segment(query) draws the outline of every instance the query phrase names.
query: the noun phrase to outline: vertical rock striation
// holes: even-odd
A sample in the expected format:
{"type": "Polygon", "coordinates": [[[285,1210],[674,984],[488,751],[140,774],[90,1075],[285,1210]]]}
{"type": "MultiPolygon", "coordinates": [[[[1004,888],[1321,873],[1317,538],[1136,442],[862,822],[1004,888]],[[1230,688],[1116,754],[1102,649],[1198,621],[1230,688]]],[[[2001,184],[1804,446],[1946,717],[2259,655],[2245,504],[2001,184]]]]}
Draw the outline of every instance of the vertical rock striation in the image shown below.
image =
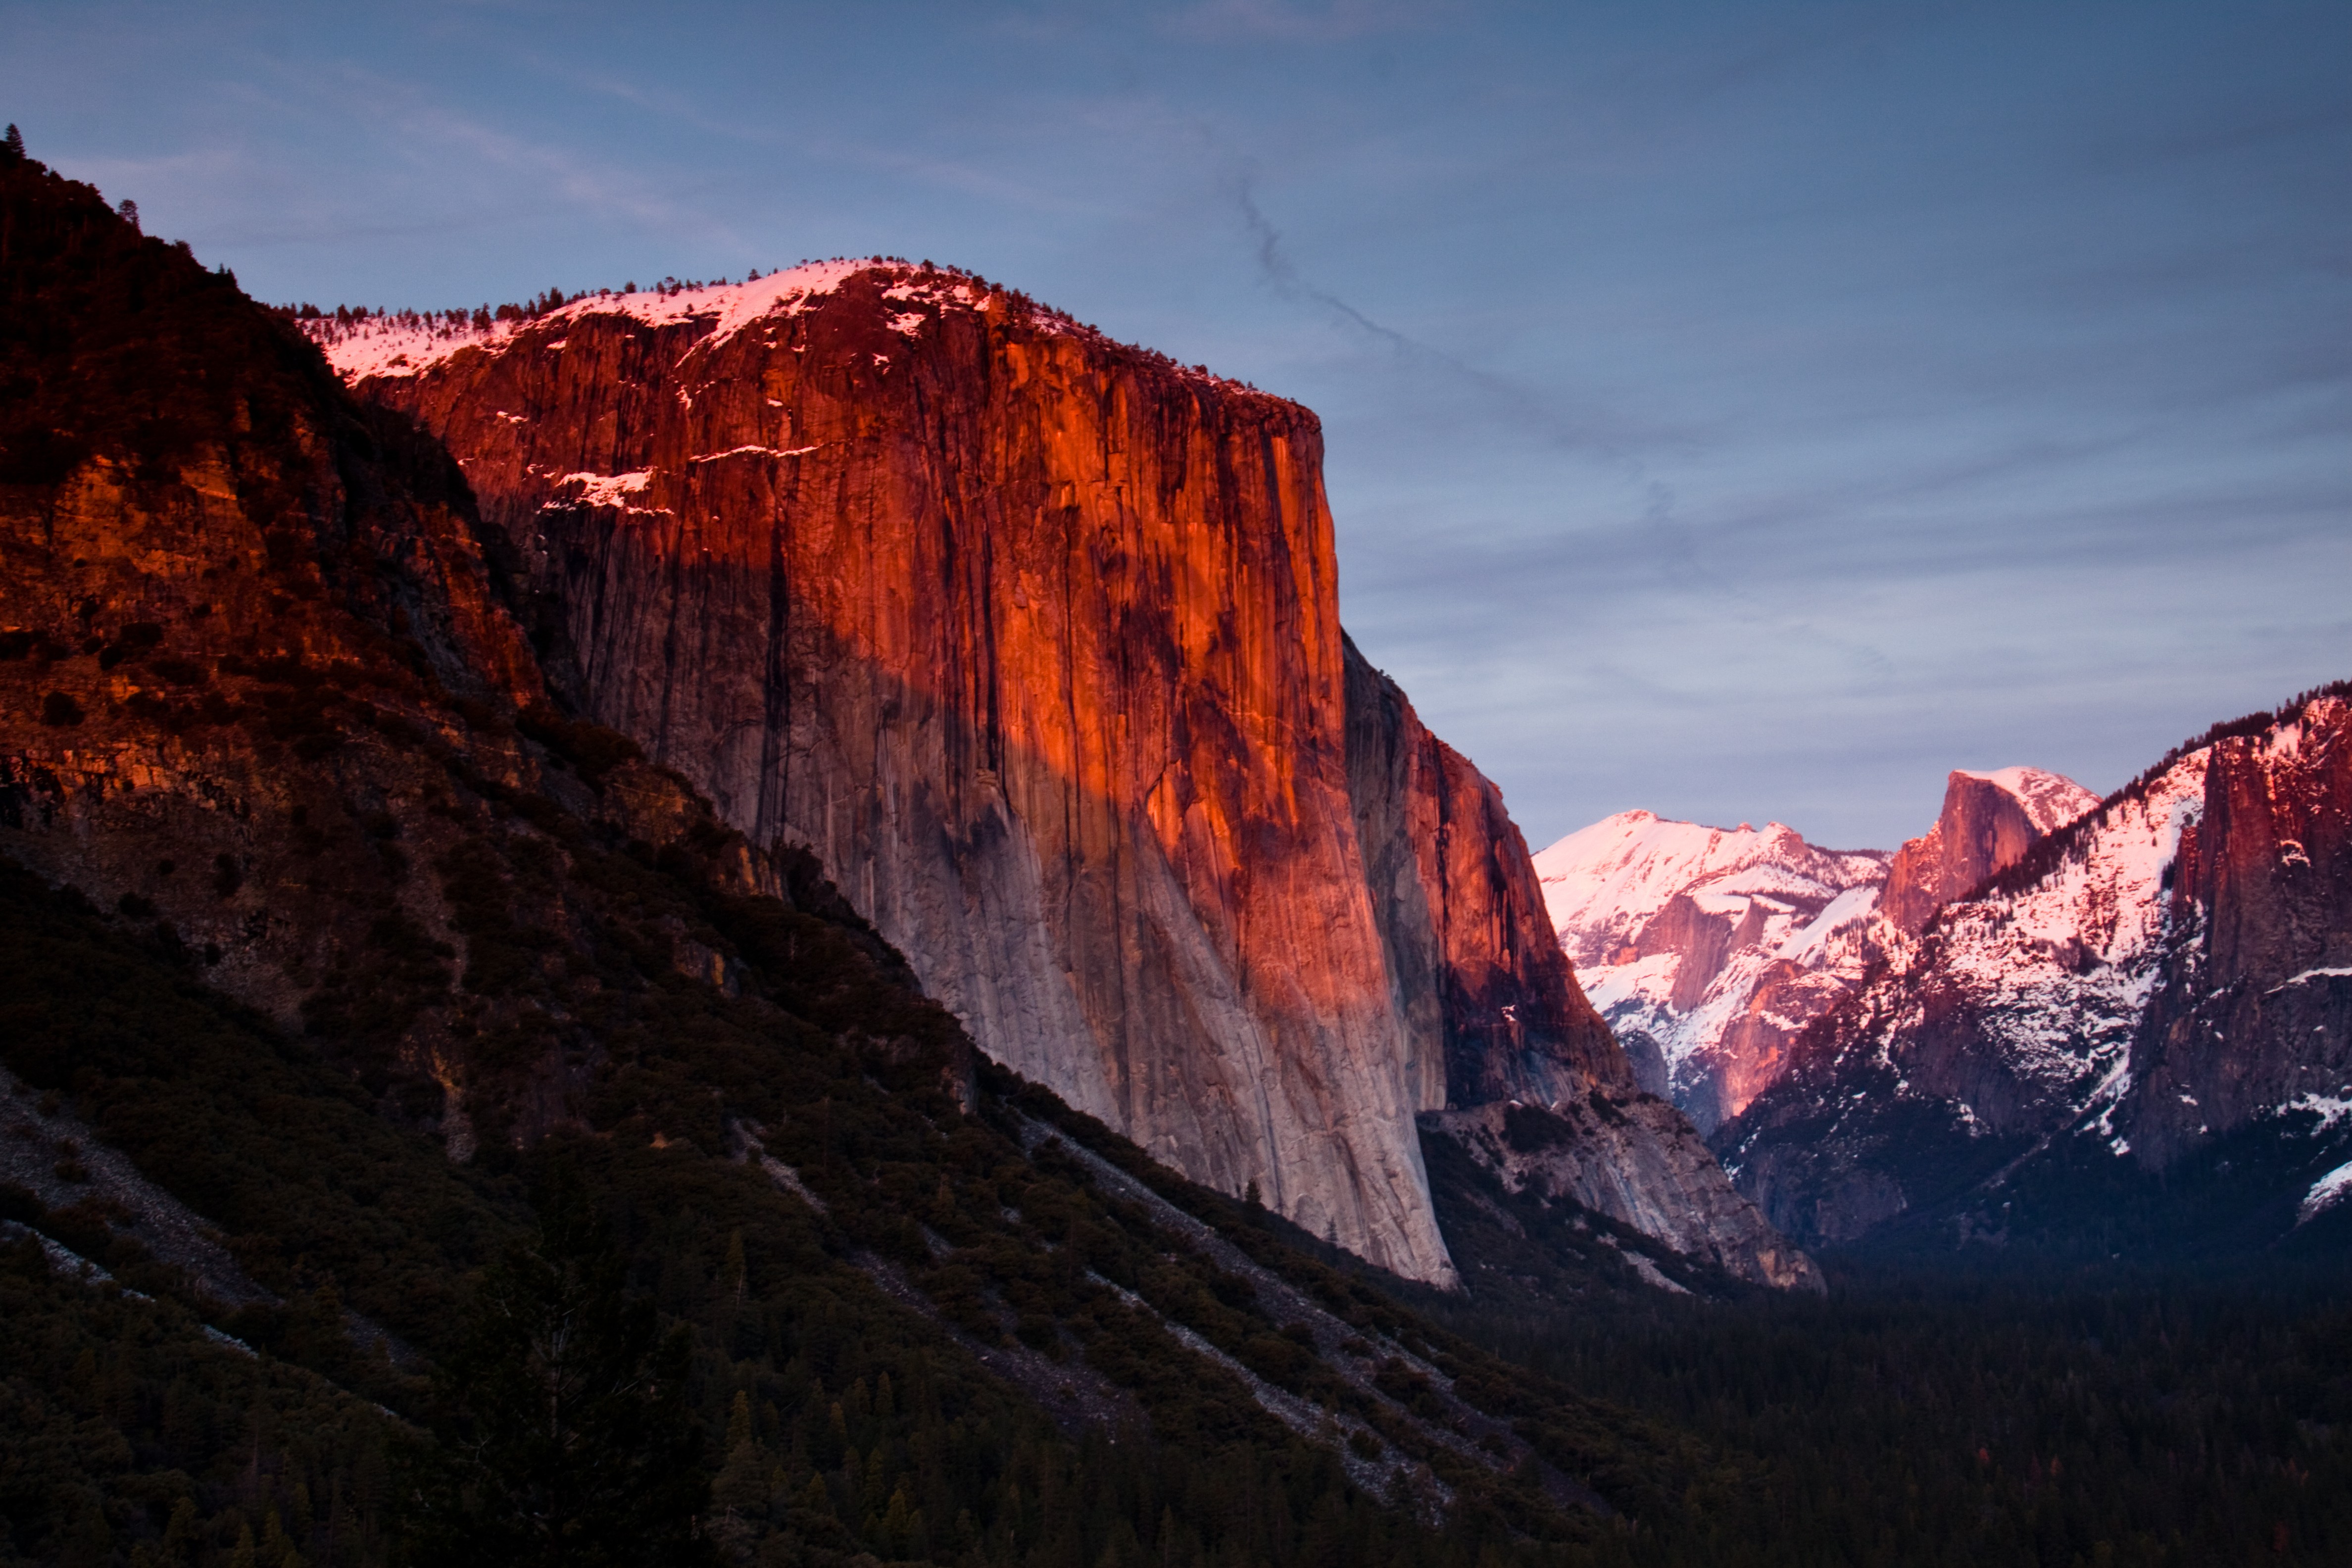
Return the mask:
{"type": "Polygon", "coordinates": [[[2201,809],[2183,827],[2167,892],[2167,926],[2178,933],[2132,1045],[2130,1098],[2120,1110],[2134,1153],[2145,1165],[2169,1165],[2207,1139],[2284,1112],[2304,1111],[2332,1125],[2352,1110],[2352,702],[2337,689],[2253,733],[2222,737],[2204,752],[2201,809]]]}
{"type": "Polygon", "coordinates": [[[990,1052],[1200,1180],[1236,1193],[1253,1182],[1278,1213],[1403,1276],[1448,1282],[1454,1272],[1432,1212],[1413,1118],[1457,1095],[1555,1091],[1625,1068],[1548,941],[1524,847],[1491,785],[1433,740],[1342,638],[1318,421],[1305,409],[1125,346],[961,274],[893,263],[814,266],[740,285],[593,299],[490,332],[412,322],[316,329],[347,379],[440,436],[465,466],[488,524],[504,535],[551,681],[585,715],[635,737],[761,844],[802,844],[990,1052]]]}
{"type": "Polygon", "coordinates": [[[1229,1192],[1254,1183],[1277,1212],[1407,1277],[1445,1281],[1452,1271],[1431,1212],[1412,1118],[1443,1069],[1422,1061],[1397,1012],[1352,826],[1334,559],[1317,421],[1304,409],[1121,347],[955,275],[877,268],[790,275],[658,309],[574,310],[365,389],[413,413],[451,446],[546,611],[539,635],[557,679],[586,715],[636,737],[760,842],[801,842],[994,1057],[1132,1135],[1156,1156],[1229,1192]]]}

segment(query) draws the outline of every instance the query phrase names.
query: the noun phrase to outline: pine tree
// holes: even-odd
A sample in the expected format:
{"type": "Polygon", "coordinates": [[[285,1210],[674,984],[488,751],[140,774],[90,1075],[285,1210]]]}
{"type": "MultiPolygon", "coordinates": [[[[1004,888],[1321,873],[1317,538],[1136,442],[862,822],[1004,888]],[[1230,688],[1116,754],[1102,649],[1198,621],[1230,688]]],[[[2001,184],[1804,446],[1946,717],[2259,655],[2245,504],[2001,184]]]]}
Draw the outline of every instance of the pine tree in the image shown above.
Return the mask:
{"type": "Polygon", "coordinates": [[[5,152],[10,160],[21,159],[26,156],[25,142],[17,126],[11,121],[6,128],[4,140],[0,140],[0,145],[5,145],[5,152]]]}
{"type": "Polygon", "coordinates": [[[699,1465],[702,1438],[684,1399],[688,1345],[682,1330],[662,1337],[650,1302],[626,1298],[622,1257],[574,1184],[559,1181],[541,1200],[541,1233],[535,1246],[515,1248],[485,1274],[460,1344],[437,1378],[432,1446],[410,1453],[404,1545],[409,1562],[439,1565],[539,1565],[583,1568],[707,1563],[710,1553],[696,1527],[710,1492],[699,1465]]]}
{"type": "Polygon", "coordinates": [[[748,1394],[740,1389],[735,1395],[727,1432],[727,1458],[713,1487],[713,1501],[719,1508],[747,1512],[766,1504],[770,1494],[768,1463],[753,1435],[748,1394]]]}

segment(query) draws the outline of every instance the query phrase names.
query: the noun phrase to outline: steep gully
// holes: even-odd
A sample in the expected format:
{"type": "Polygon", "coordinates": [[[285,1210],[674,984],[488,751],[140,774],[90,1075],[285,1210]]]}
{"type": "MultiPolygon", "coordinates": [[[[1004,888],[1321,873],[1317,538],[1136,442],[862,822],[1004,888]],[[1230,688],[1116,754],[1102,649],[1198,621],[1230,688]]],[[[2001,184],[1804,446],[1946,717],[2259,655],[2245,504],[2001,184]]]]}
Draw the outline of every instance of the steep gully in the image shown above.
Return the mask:
{"type": "MultiPolygon", "coordinates": [[[[1290,1219],[1409,1278],[1450,1281],[1417,1138],[1450,1135],[1444,1113],[1514,1098],[1560,1106],[1594,1094],[1638,1097],[1629,1068],[1552,942],[1525,848],[1491,784],[1433,738],[1340,634],[1318,428],[1307,411],[1125,347],[961,275],[892,265],[836,265],[719,289],[584,300],[516,330],[314,329],[358,391],[412,415],[458,456],[488,524],[506,538],[553,687],[684,773],[759,844],[803,844],[989,1051],[1209,1185],[1259,1192],[1290,1219]]],[[[1720,1200],[1685,1238],[1745,1277],[1800,1283],[1811,1268],[1732,1194],[1687,1124],[1667,1110],[1635,1141],[1720,1200]]],[[[1668,1208],[1631,1179],[1593,1185],[1603,1210],[1641,1226],[1668,1208]]]]}

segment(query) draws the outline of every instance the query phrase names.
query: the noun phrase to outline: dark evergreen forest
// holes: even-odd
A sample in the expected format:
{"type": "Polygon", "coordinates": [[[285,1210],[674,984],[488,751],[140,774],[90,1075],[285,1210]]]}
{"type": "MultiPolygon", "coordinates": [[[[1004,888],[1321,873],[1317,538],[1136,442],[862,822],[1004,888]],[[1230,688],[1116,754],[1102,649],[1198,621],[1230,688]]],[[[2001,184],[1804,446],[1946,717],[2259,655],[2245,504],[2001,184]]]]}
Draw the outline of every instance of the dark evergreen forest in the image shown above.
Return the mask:
{"type": "MultiPolygon", "coordinates": [[[[1969,1265],[1838,1258],[1826,1301],[1730,1290],[1676,1297],[1587,1271],[1553,1301],[1447,1299],[1311,1258],[1312,1241],[1161,1173],[1165,1187],[1379,1336],[1411,1346],[1606,1501],[1583,1510],[1547,1498],[1531,1465],[1486,1482],[1370,1407],[1366,1423],[1454,1493],[1445,1508],[1360,1487],[1330,1447],[1300,1439],[1072,1265],[1074,1249],[1269,1376],[1304,1389],[1324,1375],[1315,1352],[1269,1328],[1244,1285],[1200,1258],[1153,1259],[1149,1221],[1066,1158],[1023,1159],[984,1110],[963,1133],[910,1142],[866,1075],[824,1054],[802,1103],[833,1102],[810,1168],[824,1215],[786,1199],[740,1163],[606,1139],[562,1145],[626,1258],[623,1291],[686,1339],[702,1545],[714,1561],[1024,1563],[2330,1563],[2352,1552],[2352,1296],[2338,1261],[2278,1258],[2228,1273],[2137,1274],[1976,1257],[1969,1265]],[[1103,1374],[1134,1402],[1107,1423],[1060,1420],[1033,1389],[985,1372],[971,1348],[1001,1340],[1103,1374]],[[967,1316],[963,1331],[888,1301],[850,1261],[897,1235],[906,1275],[967,1316]],[[949,1231],[975,1191],[1029,1226],[929,1261],[903,1238],[910,1221],[949,1231]]],[[[434,1142],[381,1124],[341,1072],[218,996],[151,936],[9,871],[0,947],[0,1027],[30,1116],[86,1114],[156,1178],[213,1216],[280,1301],[228,1310],[146,1252],[102,1198],[57,1207],[2,1188],[12,1237],[0,1259],[0,1501],[11,1563],[381,1563],[403,1559],[421,1434],[439,1427],[433,1358],[465,1355],[468,1305],[503,1251],[537,1235],[532,1179],[557,1150],[497,1172],[449,1164],[434,1142]],[[43,1252],[43,1235],[112,1273],[107,1283],[43,1252]],[[392,1331],[362,1348],[361,1320],[392,1331]]],[[[1118,1141],[1007,1079],[989,1095],[1118,1152],[1118,1141]]]]}

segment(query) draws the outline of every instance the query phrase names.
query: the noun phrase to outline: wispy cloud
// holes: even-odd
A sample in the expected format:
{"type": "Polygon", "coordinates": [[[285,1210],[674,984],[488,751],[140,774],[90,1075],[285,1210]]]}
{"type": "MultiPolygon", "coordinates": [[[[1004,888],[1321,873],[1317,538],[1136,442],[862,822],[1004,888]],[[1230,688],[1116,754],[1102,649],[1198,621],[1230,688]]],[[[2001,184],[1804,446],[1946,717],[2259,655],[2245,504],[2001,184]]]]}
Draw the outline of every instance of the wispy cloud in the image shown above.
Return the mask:
{"type": "Polygon", "coordinates": [[[1417,369],[1433,372],[1475,394],[1489,412],[1534,435],[1554,448],[1600,460],[1633,478],[1645,472],[1633,447],[1635,441],[1658,442],[1673,439],[1673,433],[1655,428],[1636,431],[1625,418],[1596,410],[1580,418],[1561,411],[1557,392],[1548,394],[1486,369],[1375,320],[1340,297],[1306,279],[1285,251],[1282,236],[1256,201],[1254,179],[1245,169],[1228,174],[1223,183],[1250,241],[1257,274],[1277,294],[1315,306],[1345,328],[1378,342],[1417,369]]]}
{"type": "Polygon", "coordinates": [[[1173,13],[1166,23],[1171,32],[1211,40],[1243,39],[1307,44],[1326,44],[1431,26],[1464,8],[1440,0],[1324,0],[1318,5],[1291,0],[1200,0],[1173,13]]]}

